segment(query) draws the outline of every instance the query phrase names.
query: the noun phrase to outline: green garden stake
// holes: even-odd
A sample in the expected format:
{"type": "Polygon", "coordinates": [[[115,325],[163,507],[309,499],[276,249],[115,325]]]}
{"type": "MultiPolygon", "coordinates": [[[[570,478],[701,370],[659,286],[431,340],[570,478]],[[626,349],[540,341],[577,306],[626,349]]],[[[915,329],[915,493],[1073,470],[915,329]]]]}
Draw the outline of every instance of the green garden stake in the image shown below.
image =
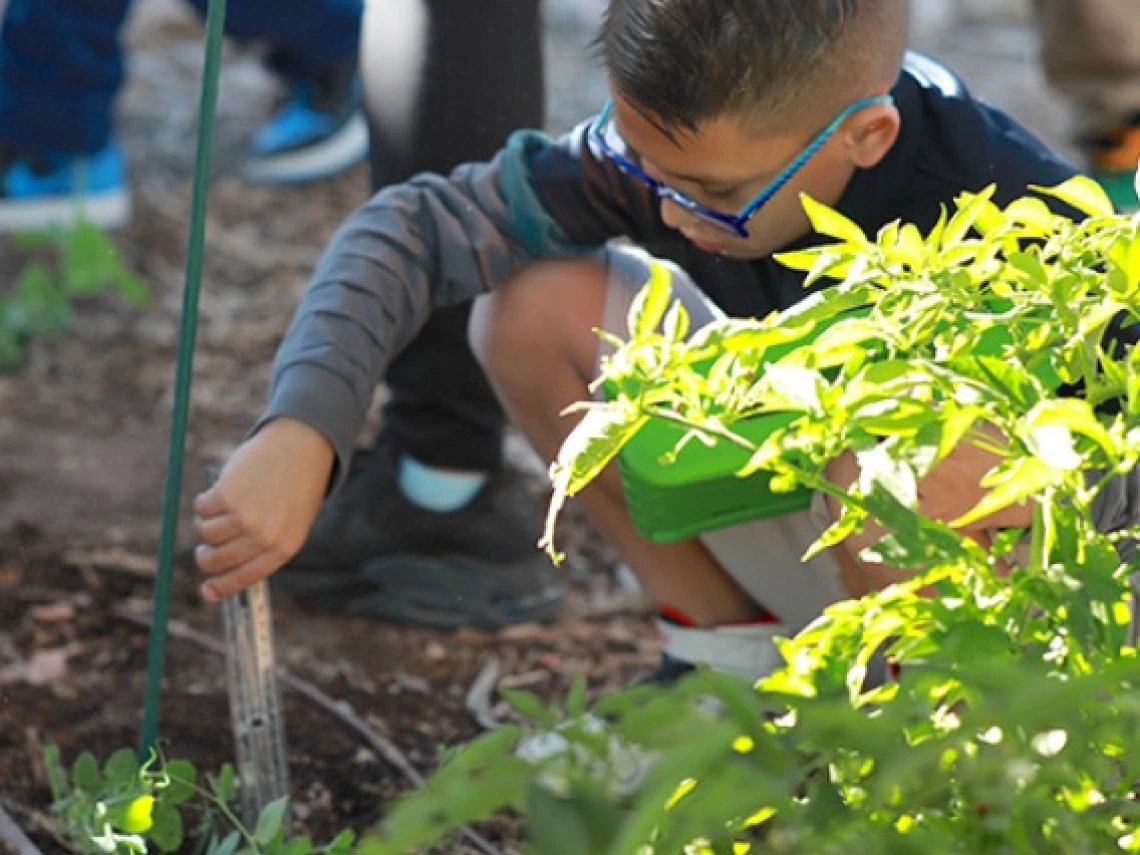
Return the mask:
{"type": "Polygon", "coordinates": [[[171,433],[156,575],[152,626],[149,642],[147,679],[139,755],[146,760],[154,749],[158,734],[161,686],[165,662],[165,651],[175,544],[178,526],[194,353],[196,339],[204,248],[206,204],[208,196],[224,27],[226,0],[210,0],[206,20],[206,49],[202,83],[185,281],[177,355],[171,433]]]}

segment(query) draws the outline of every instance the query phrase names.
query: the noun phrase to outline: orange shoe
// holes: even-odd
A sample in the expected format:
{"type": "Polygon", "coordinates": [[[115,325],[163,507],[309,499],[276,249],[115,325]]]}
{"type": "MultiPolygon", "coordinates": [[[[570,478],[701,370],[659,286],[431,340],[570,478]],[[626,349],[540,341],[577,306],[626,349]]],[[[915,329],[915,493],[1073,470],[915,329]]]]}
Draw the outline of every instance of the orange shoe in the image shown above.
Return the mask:
{"type": "Polygon", "coordinates": [[[1140,113],[1136,113],[1129,122],[1101,136],[1084,141],[1084,145],[1090,166],[1089,175],[1102,185],[1120,212],[1128,212],[1140,209],[1137,186],[1137,172],[1140,165],[1140,113]]]}

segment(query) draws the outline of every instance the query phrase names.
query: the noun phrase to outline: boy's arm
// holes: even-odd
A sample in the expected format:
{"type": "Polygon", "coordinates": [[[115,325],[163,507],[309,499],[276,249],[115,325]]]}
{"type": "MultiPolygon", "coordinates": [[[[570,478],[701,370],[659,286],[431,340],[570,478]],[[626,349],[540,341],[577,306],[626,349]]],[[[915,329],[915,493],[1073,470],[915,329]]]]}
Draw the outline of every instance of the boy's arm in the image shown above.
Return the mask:
{"type": "Polygon", "coordinates": [[[466,302],[507,281],[519,269],[539,258],[583,254],[619,235],[637,235],[653,224],[654,208],[639,187],[583,147],[584,127],[555,142],[532,132],[518,133],[492,163],[462,166],[448,178],[426,174],[379,193],[347,221],[324,254],[276,358],[270,404],[258,426],[282,415],[298,419],[320,431],[336,450],[338,480],[343,476],[375,389],[393,358],[417,335],[434,307],[466,302]]]}
{"type": "MultiPolygon", "coordinates": [[[[968,441],[961,441],[918,485],[918,511],[924,517],[946,523],[959,519],[976,506],[989,492],[980,482],[1002,460],[999,456],[968,441]]],[[[838,546],[838,555],[851,596],[861,596],[909,578],[914,574],[879,563],[866,563],[859,557],[864,550],[873,547],[888,533],[888,529],[870,517],[861,531],[851,535],[838,546]]],[[[1027,528],[1032,524],[1034,509],[1031,503],[1016,503],[958,529],[963,535],[978,540],[988,547],[990,533],[995,529],[1027,528]]],[[[860,478],[861,469],[855,454],[846,451],[828,464],[826,474],[829,481],[846,491],[860,478]]],[[[842,510],[838,500],[828,495],[826,502],[832,520],[839,520],[842,510]]],[[[989,431],[996,442],[1003,442],[1001,434],[994,429],[989,431]]]]}
{"type": "Polygon", "coordinates": [[[533,133],[518,134],[492,163],[462,166],[447,178],[426,174],[382,191],[346,221],[323,256],[275,360],[269,406],[250,437],[227,464],[216,484],[196,500],[196,527],[203,542],[196,555],[200,569],[214,577],[202,588],[205,598],[216,601],[274,572],[301,548],[335,472],[335,484],[343,478],[375,388],[394,357],[416,336],[434,307],[470,301],[538,258],[586,253],[617,235],[648,235],[658,224],[652,198],[586,149],[584,126],[555,143],[533,133]]]}

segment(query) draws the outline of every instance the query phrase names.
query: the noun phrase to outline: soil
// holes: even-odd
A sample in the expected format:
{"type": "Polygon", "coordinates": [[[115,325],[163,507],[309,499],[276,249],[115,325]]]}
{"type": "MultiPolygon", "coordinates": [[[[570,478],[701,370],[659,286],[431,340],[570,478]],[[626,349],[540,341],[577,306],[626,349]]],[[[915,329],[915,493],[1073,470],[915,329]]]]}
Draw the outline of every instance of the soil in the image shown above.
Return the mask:
{"type": "MultiPolygon", "coordinates": [[[[140,2],[130,30],[131,76],[119,106],[119,127],[133,166],[135,217],[115,239],[126,262],[150,288],[153,301],[140,312],[111,295],[80,303],[74,329],[63,339],[34,343],[21,370],[0,378],[0,803],[47,854],[64,851],[46,830],[49,800],[40,757],[43,745],[59,744],[67,761],[84,749],[103,755],[138,741],[149,631],[139,622],[149,611],[167,451],[174,353],[178,329],[201,44],[199,26],[168,0],[140,2]]],[[[459,743],[481,731],[467,697],[478,676],[497,668],[497,682],[555,697],[582,673],[595,695],[622,685],[654,664],[657,650],[637,598],[620,585],[615,560],[574,510],[562,525],[571,594],[558,622],[497,632],[440,633],[316,614],[280,596],[274,603],[278,658],[294,675],[345,705],[424,773],[433,767],[440,746],[459,743]]],[[[230,49],[225,63],[184,496],[197,492],[207,466],[221,462],[236,445],[263,403],[270,359],[312,265],[332,230],[368,193],[364,167],[319,186],[280,190],[250,189],[235,177],[243,143],[272,104],[274,87],[252,54],[230,49]]],[[[342,719],[288,688],[283,696],[292,787],[299,828],[322,839],[347,826],[364,831],[381,815],[385,802],[411,785],[405,774],[365,744],[342,719]]],[[[1043,88],[1034,58],[1035,41],[1023,18],[963,22],[929,35],[922,46],[951,60],[975,87],[1064,148],[1066,112],[1043,88]]],[[[169,640],[161,733],[168,752],[210,770],[233,757],[222,658],[180,633],[169,640]]],[[[603,102],[605,81],[585,51],[600,0],[548,0],[550,127],[564,129],[603,102]]],[[[198,600],[184,530],[172,608],[173,626],[221,639],[218,613],[198,600]]],[[[9,242],[0,244],[0,283],[10,282],[28,257],[9,242]]],[[[506,851],[517,849],[520,829],[505,819],[482,831],[506,851]]],[[[515,441],[517,464],[534,470],[536,495],[545,489],[540,470],[515,441]]],[[[500,701],[476,705],[483,719],[508,715],[500,701]]]]}

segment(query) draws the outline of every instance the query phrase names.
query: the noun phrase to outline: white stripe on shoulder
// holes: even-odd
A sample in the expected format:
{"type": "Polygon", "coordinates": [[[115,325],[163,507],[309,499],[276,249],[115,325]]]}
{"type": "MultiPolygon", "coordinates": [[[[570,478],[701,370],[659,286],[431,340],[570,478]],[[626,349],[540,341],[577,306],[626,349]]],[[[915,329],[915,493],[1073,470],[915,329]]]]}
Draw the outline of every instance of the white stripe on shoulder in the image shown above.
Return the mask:
{"type": "Polygon", "coordinates": [[[909,50],[906,55],[903,68],[914,77],[923,86],[939,90],[945,95],[951,97],[964,95],[965,90],[961,80],[952,72],[942,64],[928,57],[909,50]]]}

